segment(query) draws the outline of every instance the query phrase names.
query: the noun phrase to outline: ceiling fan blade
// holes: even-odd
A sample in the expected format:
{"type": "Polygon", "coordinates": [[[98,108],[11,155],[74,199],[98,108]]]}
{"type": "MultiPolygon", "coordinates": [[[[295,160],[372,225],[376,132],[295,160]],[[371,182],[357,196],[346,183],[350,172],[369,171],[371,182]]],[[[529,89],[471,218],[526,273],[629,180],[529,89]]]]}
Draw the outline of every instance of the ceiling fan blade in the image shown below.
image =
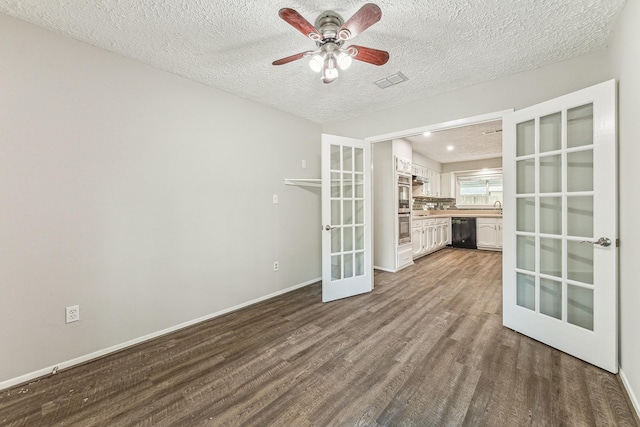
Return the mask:
{"type": "Polygon", "coordinates": [[[282,8],[279,12],[279,16],[288,23],[295,28],[304,35],[312,40],[317,41],[322,39],[322,36],[314,26],[310,23],[296,11],[290,8],[282,8]]]}
{"type": "Polygon", "coordinates": [[[338,35],[339,39],[344,40],[352,39],[359,34],[380,20],[382,15],[381,9],[376,5],[372,3],[368,3],[359,9],[351,18],[346,21],[338,31],[338,35]]]}
{"type": "Polygon", "coordinates": [[[346,48],[350,53],[353,52],[352,57],[357,60],[380,66],[385,64],[389,59],[389,53],[386,51],[360,46],[353,45],[346,48]]]}
{"type": "Polygon", "coordinates": [[[301,59],[309,54],[315,53],[312,51],[306,51],[277,60],[272,63],[272,65],[281,65],[295,61],[301,59]]]}

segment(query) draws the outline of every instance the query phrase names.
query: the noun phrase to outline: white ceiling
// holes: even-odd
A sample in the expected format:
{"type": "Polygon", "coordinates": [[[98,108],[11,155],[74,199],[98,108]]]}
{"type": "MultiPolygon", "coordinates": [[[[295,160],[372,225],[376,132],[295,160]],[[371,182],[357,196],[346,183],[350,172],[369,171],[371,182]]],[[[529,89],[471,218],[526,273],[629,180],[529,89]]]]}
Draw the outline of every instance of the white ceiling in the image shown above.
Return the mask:
{"type": "Polygon", "coordinates": [[[364,4],[366,0],[278,0],[256,1],[222,0],[0,0],[0,11],[159,68],[320,123],[334,122],[408,103],[420,99],[581,55],[605,46],[625,0],[457,0],[439,1],[409,0],[376,0],[382,11],[382,20],[354,39],[351,43],[389,51],[391,57],[388,63],[380,67],[357,61],[332,84],[324,85],[304,60],[276,67],[271,64],[274,60],[314,48],[314,44],[277,16],[281,7],[292,7],[313,24],[317,16],[325,10],[335,10],[346,20],[364,4]],[[401,71],[409,81],[381,90],[373,82],[401,71]]]}
{"type": "Polygon", "coordinates": [[[413,151],[440,163],[446,163],[502,157],[502,121],[498,120],[433,132],[429,136],[419,135],[404,138],[411,142],[413,151]],[[447,150],[450,145],[454,150],[447,150]]]}

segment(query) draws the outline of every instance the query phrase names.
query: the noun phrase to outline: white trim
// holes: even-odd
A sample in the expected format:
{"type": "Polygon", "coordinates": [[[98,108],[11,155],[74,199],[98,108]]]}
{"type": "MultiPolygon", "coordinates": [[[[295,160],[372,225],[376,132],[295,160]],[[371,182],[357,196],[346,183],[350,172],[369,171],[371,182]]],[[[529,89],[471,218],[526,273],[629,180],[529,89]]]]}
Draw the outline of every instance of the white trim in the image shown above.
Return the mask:
{"type": "Polygon", "coordinates": [[[374,270],[378,270],[391,273],[395,273],[399,270],[393,269],[385,268],[377,266],[374,265],[374,270]]]}
{"type": "Polygon", "coordinates": [[[628,380],[621,367],[619,373],[620,377],[629,397],[639,418],[640,416],[640,403],[637,397],[634,393],[628,380]]]}
{"type": "Polygon", "coordinates": [[[48,375],[55,371],[63,370],[124,349],[144,342],[179,330],[229,313],[255,304],[298,289],[321,281],[321,278],[316,278],[273,293],[258,298],[199,318],[195,319],[131,340],[66,361],[58,363],[48,367],[1,382],[0,383],[0,390],[4,390],[48,375]]]}
{"type": "Polygon", "coordinates": [[[502,119],[505,115],[514,111],[514,108],[490,113],[443,122],[400,131],[397,131],[385,134],[368,137],[364,139],[373,143],[411,136],[421,134],[428,131],[451,129],[468,125],[497,120],[502,119]]]}

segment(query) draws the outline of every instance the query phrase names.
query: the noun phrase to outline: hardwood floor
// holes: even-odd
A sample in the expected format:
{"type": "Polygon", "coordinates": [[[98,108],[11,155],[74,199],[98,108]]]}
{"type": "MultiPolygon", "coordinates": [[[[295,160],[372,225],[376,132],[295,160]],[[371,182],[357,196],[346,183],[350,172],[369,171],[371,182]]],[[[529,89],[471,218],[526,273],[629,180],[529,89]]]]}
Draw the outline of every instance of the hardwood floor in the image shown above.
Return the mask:
{"type": "Polygon", "coordinates": [[[501,326],[501,253],[447,248],[417,261],[414,266],[395,274],[376,272],[374,292],[326,304],[322,304],[319,283],[151,341],[38,381],[0,392],[0,426],[147,426],[151,425],[200,426],[457,426],[534,426],[638,426],[630,405],[617,377],[501,326]]]}

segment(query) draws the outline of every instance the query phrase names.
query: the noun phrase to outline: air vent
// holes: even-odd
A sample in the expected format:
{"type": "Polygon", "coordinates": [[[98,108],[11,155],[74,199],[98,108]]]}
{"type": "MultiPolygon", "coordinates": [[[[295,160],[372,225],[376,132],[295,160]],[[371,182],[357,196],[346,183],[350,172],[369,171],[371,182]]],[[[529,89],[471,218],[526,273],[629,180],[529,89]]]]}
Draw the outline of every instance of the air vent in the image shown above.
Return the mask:
{"type": "Polygon", "coordinates": [[[485,135],[490,135],[500,133],[502,132],[502,129],[495,129],[493,130],[487,131],[483,131],[482,134],[485,135]]]}
{"type": "Polygon", "coordinates": [[[382,89],[401,83],[408,80],[408,78],[400,72],[396,73],[373,83],[377,84],[376,85],[382,89]]]}

